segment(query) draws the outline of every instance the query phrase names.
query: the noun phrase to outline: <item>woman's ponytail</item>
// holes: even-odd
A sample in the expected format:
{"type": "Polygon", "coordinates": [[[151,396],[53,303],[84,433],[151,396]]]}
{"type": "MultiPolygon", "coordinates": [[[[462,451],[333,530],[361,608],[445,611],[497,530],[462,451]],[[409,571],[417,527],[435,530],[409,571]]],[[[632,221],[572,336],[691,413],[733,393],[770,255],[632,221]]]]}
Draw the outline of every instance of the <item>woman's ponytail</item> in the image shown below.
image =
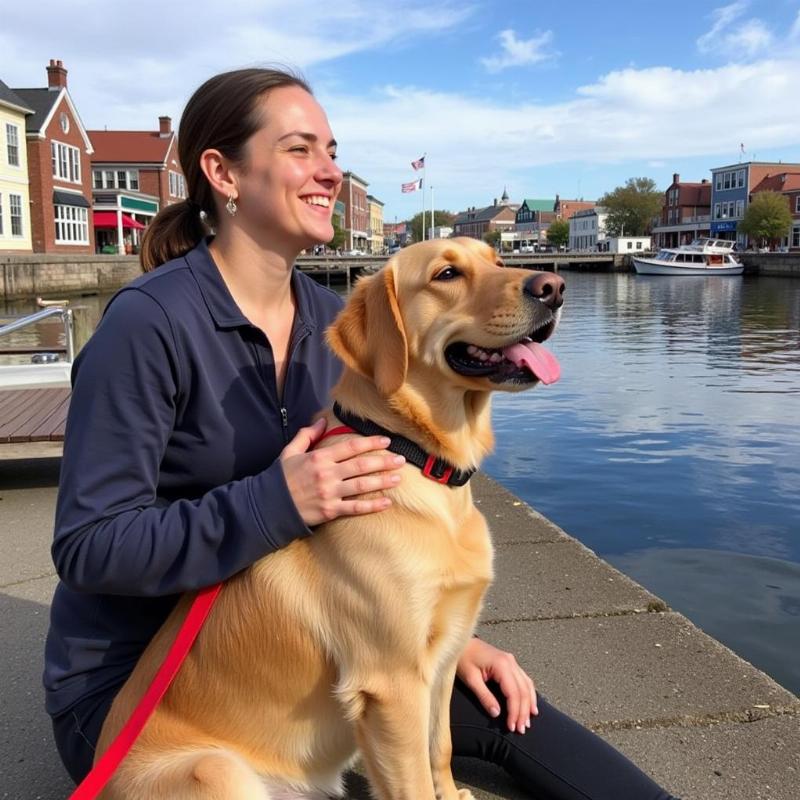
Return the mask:
{"type": "Polygon", "coordinates": [[[145,231],[140,252],[140,259],[143,270],[147,272],[168,261],[183,255],[193,249],[208,232],[201,218],[200,208],[190,201],[186,200],[165,207],[156,216],[145,231]]]}

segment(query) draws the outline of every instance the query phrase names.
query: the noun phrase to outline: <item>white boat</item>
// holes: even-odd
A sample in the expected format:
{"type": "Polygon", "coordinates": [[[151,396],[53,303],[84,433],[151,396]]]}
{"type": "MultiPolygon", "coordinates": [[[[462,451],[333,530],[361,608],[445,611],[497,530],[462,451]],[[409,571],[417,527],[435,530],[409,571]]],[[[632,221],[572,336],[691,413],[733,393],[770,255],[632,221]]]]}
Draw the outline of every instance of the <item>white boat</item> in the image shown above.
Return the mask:
{"type": "Polygon", "coordinates": [[[69,387],[74,350],[72,319],[72,310],[61,306],[47,307],[40,311],[14,320],[4,325],[0,325],[0,354],[2,354],[2,335],[7,334],[37,323],[49,317],[59,317],[64,325],[65,341],[65,353],[36,352],[29,363],[0,363],[0,390],[55,387],[69,387]]]}
{"type": "Polygon", "coordinates": [[[647,275],[741,275],[745,267],[735,256],[733,252],[735,241],[706,238],[698,238],[688,245],[683,245],[677,248],[664,248],[652,257],[634,256],[632,260],[637,273],[647,275]]]}

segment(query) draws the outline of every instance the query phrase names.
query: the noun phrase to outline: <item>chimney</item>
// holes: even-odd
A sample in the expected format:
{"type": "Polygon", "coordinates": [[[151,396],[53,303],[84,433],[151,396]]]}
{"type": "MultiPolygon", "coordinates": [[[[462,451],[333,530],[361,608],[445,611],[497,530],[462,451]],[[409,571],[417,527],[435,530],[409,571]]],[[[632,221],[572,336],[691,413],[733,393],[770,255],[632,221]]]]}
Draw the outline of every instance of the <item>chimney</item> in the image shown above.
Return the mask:
{"type": "Polygon", "coordinates": [[[159,116],[159,136],[163,138],[170,136],[172,132],[171,121],[171,117],[167,116],[159,116]]]}
{"type": "Polygon", "coordinates": [[[674,173],[673,176],[673,184],[676,184],[680,182],[680,177],[678,173],[674,173]]]}
{"type": "Polygon", "coordinates": [[[48,67],[46,68],[48,76],[48,90],[58,91],[63,88],[67,88],[67,71],[63,66],[62,61],[51,59],[48,67]]]}

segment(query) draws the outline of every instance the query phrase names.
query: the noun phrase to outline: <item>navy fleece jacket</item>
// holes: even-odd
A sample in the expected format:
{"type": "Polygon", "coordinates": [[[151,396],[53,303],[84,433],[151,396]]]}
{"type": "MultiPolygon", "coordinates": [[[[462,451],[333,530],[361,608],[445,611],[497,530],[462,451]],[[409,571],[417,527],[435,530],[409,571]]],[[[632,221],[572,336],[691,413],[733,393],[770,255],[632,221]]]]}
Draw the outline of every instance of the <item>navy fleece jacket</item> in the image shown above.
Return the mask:
{"type": "Polygon", "coordinates": [[[340,365],[324,344],[324,331],[342,306],[341,298],[295,270],[291,280],[297,304],[283,394],[279,398],[271,349],[263,332],[251,325],[234,302],[203,241],[195,249],[132,282],[111,300],[97,329],[76,360],[58,498],[53,556],[61,581],[54,596],[46,648],[44,679],[47,711],[56,716],[89,695],[119,688],[181,593],[219,582],[295,539],[309,534],[292,501],[277,457],[287,442],[328,402],[329,390],[340,374],[340,365]]]}

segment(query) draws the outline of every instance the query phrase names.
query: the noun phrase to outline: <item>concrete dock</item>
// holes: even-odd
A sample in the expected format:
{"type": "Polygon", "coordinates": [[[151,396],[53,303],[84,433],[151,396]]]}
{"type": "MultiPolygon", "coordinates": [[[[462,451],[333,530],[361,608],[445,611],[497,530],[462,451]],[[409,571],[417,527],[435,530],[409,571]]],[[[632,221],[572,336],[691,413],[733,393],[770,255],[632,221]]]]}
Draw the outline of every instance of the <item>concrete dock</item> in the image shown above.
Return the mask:
{"type": "MultiPolygon", "coordinates": [[[[682,800],[798,800],[800,796],[800,700],[667,607],[663,602],[613,568],[497,484],[480,475],[474,481],[476,498],[492,529],[496,547],[496,580],[484,609],[479,633],[490,642],[514,652],[550,701],[609,740],[682,800]]],[[[40,678],[49,604],[56,580],[49,554],[59,463],[57,458],[0,461],[0,710],[0,797],[12,800],[64,800],[73,788],[58,760],[45,711],[40,678]]],[[[499,770],[471,760],[456,759],[455,778],[482,799],[533,797],[511,783],[499,770]]],[[[367,798],[364,781],[356,775],[351,779],[351,798],[367,798]]]]}

